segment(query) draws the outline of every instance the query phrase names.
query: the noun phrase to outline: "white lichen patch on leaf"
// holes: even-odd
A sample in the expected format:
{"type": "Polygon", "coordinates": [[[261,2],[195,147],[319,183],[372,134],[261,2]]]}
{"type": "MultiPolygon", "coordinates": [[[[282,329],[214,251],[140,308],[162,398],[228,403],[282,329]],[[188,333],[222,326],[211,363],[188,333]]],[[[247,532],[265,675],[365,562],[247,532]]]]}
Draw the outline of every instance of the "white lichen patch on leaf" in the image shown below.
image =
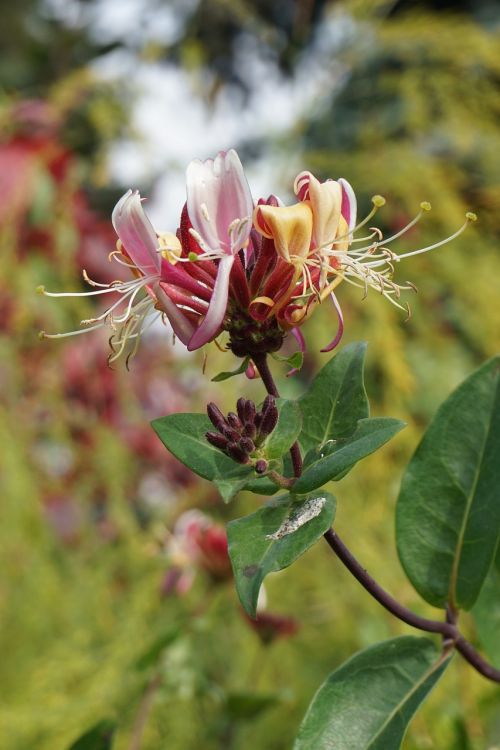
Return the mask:
{"type": "Polygon", "coordinates": [[[326,497],[316,497],[308,500],[293,514],[283,522],[281,526],[272,534],[266,535],[266,539],[271,540],[278,540],[297,531],[301,527],[320,514],[326,502],[326,497]]]}

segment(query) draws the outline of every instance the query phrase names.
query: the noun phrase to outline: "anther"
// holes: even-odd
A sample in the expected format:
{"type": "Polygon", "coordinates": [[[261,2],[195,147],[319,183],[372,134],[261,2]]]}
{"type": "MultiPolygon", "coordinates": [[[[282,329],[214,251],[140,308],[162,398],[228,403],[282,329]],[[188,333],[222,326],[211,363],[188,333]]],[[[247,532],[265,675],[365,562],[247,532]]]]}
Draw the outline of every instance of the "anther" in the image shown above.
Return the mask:
{"type": "Polygon", "coordinates": [[[467,220],[471,222],[476,222],[478,217],[477,216],[474,212],[467,212],[466,215],[465,214],[467,220]]]}
{"type": "Polygon", "coordinates": [[[420,208],[424,211],[430,211],[432,207],[429,201],[424,201],[420,203],[420,208]]]}
{"type": "Polygon", "coordinates": [[[372,200],[373,205],[377,207],[378,208],[383,207],[386,203],[386,199],[382,196],[377,194],[373,196],[371,200],[372,200]]]}

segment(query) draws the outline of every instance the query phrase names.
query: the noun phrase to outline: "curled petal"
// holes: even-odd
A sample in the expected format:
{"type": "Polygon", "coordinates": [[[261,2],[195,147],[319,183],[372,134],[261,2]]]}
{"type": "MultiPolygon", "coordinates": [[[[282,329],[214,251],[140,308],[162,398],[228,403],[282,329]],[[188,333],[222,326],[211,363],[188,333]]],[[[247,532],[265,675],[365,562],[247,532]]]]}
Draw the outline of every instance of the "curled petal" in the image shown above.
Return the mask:
{"type": "Polygon", "coordinates": [[[307,200],[309,196],[309,184],[310,180],[313,176],[311,172],[305,171],[298,174],[294,182],[294,191],[296,196],[302,201],[307,200]]]}
{"type": "Polygon", "coordinates": [[[234,260],[234,256],[229,255],[222,258],[219,263],[217,275],[210,304],[207,312],[202,323],[195,331],[187,345],[188,350],[191,351],[201,347],[213,339],[217,334],[223,321],[227,306],[230,275],[234,260]]]}
{"type": "Polygon", "coordinates": [[[339,222],[341,211],[342,192],[340,184],[332,180],[328,180],[321,184],[312,174],[309,179],[308,194],[313,216],[313,238],[315,247],[320,247],[328,243],[332,243],[338,234],[339,222]]]}
{"type": "Polygon", "coordinates": [[[356,224],[357,216],[357,200],[353,189],[349,182],[343,178],[339,178],[338,181],[342,189],[342,198],[341,213],[348,225],[349,231],[353,230],[356,224]]]}
{"type": "Polygon", "coordinates": [[[313,219],[311,210],[308,203],[301,202],[292,206],[284,207],[277,207],[266,205],[257,205],[254,214],[254,223],[259,232],[265,237],[273,239],[278,255],[290,264],[292,257],[306,258],[309,253],[313,226],[313,219]]]}
{"type": "Polygon", "coordinates": [[[321,349],[321,352],[329,352],[333,350],[339,343],[343,335],[344,330],[344,326],[343,315],[340,305],[334,292],[331,292],[331,297],[335,310],[337,314],[338,322],[338,327],[337,332],[334,338],[325,348],[321,349]]]}
{"type": "Polygon", "coordinates": [[[115,206],[112,215],[112,223],[121,242],[128,255],[140,271],[145,275],[157,274],[160,269],[160,258],[158,252],[159,243],[155,232],[142,207],[139,191],[128,190],[122,197],[115,206]]]}
{"type": "Polygon", "coordinates": [[[204,244],[204,250],[226,254],[234,254],[247,245],[251,227],[251,218],[253,210],[253,199],[239,157],[234,149],[227,152],[220,152],[214,160],[210,159],[205,161],[193,160],[187,168],[187,208],[191,225],[204,244]]]}

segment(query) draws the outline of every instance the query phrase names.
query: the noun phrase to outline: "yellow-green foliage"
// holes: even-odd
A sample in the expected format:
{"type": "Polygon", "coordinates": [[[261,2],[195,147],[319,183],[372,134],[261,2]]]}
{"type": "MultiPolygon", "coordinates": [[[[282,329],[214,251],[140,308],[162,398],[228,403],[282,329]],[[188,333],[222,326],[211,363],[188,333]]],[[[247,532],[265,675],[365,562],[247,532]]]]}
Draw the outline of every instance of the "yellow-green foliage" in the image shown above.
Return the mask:
{"type": "MultiPolygon", "coordinates": [[[[0,661],[0,745],[7,750],[63,750],[83,731],[104,716],[118,719],[116,750],[139,750],[133,736],[142,710],[149,714],[140,746],[144,750],[288,749],[306,706],[320,682],[355,650],[408,629],[372,602],[321,543],[290,569],[270,578],[266,584],[269,610],[295,616],[302,625],[296,637],[263,647],[240,613],[231,583],[216,586],[201,572],[186,597],[162,597],[159,590],[168,562],[164,553],[166,530],[184,508],[202,507],[223,520],[252,510],[259,499],[248,495],[224,509],[206,483],[166,484],[160,505],[145,505],[138,490],[146,465],[91,403],[84,415],[96,438],[90,447],[74,440],[75,417],[65,400],[61,369],[62,345],[36,342],[37,328],[65,329],[89,313],[87,306],[52,304],[33,295],[38,283],[69,288],[75,284],[77,236],[67,204],[80,176],[73,172],[55,200],[47,173],[41,165],[31,214],[49,217],[54,239],[51,260],[36,246],[25,247],[18,240],[19,225],[9,221],[1,228],[2,282],[7,307],[1,343],[0,476],[0,601],[2,657],[0,661]],[[230,721],[224,707],[229,692],[250,690],[278,694],[278,703],[254,720],[230,721]],[[67,495],[79,518],[76,537],[62,539],[47,521],[47,504],[53,496],[67,495]],[[51,472],[45,448],[52,446],[58,461],[68,450],[78,471],[77,480],[51,472]],[[136,663],[163,636],[176,627],[180,635],[152,664],[141,670],[136,663]],[[101,504],[106,509],[104,525],[95,520],[101,504]]],[[[377,217],[386,233],[415,214],[422,199],[431,201],[434,209],[398,247],[412,248],[434,242],[459,227],[467,209],[477,211],[480,220],[453,244],[397,266],[397,277],[417,283],[410,321],[373,292],[362,302],[362,291],[344,285],[338,290],[348,326],[345,341],[363,339],[369,342],[367,384],[374,413],[407,419],[408,429],[333,489],[338,498],[338,529],[366,567],[394,595],[419,612],[431,614],[405,580],[396,556],[393,538],[393,511],[402,469],[439,402],[474,366],[500,348],[500,306],[498,302],[500,206],[499,35],[455,16],[415,15],[364,23],[345,57],[352,76],[326,116],[308,124],[289,148],[304,147],[303,166],[325,177],[343,175],[353,184],[366,211],[372,194],[383,193],[389,202],[377,217]]],[[[406,750],[482,750],[500,744],[498,689],[482,680],[457,658],[413,724],[405,744],[406,750]]],[[[258,399],[259,383],[239,378],[221,386],[201,377],[201,361],[194,356],[173,360],[163,341],[164,359],[156,374],[182,383],[196,410],[211,398],[232,409],[240,388],[258,399]]],[[[284,384],[284,391],[296,395],[326,356],[316,353],[333,336],[334,312],[325,306],[304,329],[310,353],[302,374],[284,384]]],[[[140,398],[124,372],[117,379],[120,406],[133,426],[144,420],[140,398]]],[[[233,367],[225,354],[210,352],[208,373],[233,367]]],[[[90,107],[96,126],[112,133],[103,104],[90,107]]],[[[56,94],[65,101],[68,91],[59,86],[56,94]]],[[[87,378],[100,377],[91,367],[87,378]]]]}

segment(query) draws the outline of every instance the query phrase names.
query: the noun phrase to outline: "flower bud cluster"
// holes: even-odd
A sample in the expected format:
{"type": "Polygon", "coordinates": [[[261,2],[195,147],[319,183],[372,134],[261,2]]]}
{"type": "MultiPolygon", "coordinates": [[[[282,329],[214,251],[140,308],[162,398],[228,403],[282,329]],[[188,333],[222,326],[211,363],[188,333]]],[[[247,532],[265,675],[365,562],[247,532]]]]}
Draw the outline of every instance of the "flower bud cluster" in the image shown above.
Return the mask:
{"type": "Polygon", "coordinates": [[[217,431],[206,432],[206,438],[209,443],[223,452],[238,463],[246,464],[253,462],[257,473],[263,474],[267,471],[268,463],[265,459],[259,456],[258,450],[268,436],[274,429],[278,420],[278,411],[274,397],[269,395],[264,401],[261,410],[257,411],[255,403],[244,398],[238,399],[236,407],[237,412],[231,412],[225,417],[220,410],[213,402],[207,405],[207,415],[217,431]]]}

